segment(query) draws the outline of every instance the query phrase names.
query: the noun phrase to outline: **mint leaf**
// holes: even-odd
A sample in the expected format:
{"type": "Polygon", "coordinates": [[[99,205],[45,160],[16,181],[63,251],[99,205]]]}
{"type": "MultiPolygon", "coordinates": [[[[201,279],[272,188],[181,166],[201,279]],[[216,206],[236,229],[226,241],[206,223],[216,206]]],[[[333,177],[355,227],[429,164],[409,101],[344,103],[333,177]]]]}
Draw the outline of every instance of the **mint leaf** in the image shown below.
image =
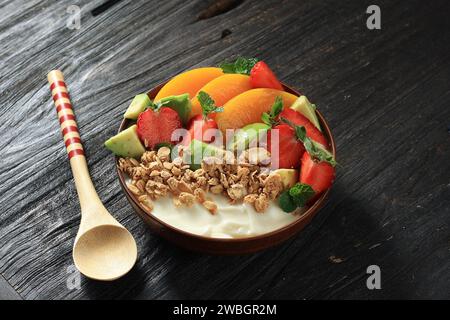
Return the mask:
{"type": "Polygon", "coordinates": [[[263,113],[261,117],[261,121],[269,126],[272,126],[271,118],[269,114],[267,113],[263,113]]]}
{"type": "Polygon", "coordinates": [[[319,161],[328,162],[331,166],[335,167],[337,164],[332,154],[322,146],[322,145],[311,139],[306,135],[306,128],[303,126],[295,125],[289,120],[285,118],[281,118],[281,121],[286,123],[292,127],[295,131],[297,139],[303,143],[305,150],[309,153],[311,157],[319,161]]]}
{"type": "Polygon", "coordinates": [[[236,73],[235,70],[235,64],[233,63],[223,62],[218,65],[221,70],[222,68],[223,73],[236,73]]]}
{"type": "Polygon", "coordinates": [[[311,186],[307,184],[301,183],[297,183],[297,184],[290,188],[289,190],[289,194],[292,199],[292,200],[298,207],[302,207],[306,205],[307,201],[313,197],[315,193],[311,186]]]}
{"type": "Polygon", "coordinates": [[[307,138],[306,133],[306,128],[303,126],[295,125],[294,123],[287,119],[283,117],[282,116],[281,121],[287,124],[294,129],[296,136],[296,138],[302,142],[304,142],[305,138],[307,138]]]}
{"type": "Polygon", "coordinates": [[[272,127],[278,124],[278,120],[277,120],[280,113],[282,112],[283,108],[283,101],[281,97],[277,96],[274,103],[273,104],[269,113],[265,112],[262,114],[261,119],[262,122],[272,127]]]}
{"type": "Polygon", "coordinates": [[[281,112],[282,112],[283,108],[283,101],[281,97],[279,96],[277,96],[273,105],[272,104],[271,112],[272,116],[277,117],[278,117],[281,112]]]}
{"type": "Polygon", "coordinates": [[[295,129],[296,125],[288,119],[283,117],[282,116],[280,120],[285,123],[289,125],[290,126],[295,129]]]}
{"type": "Polygon", "coordinates": [[[145,108],[147,109],[151,109],[155,111],[158,111],[160,109],[161,105],[161,103],[155,103],[152,101],[150,101],[150,104],[145,108]]]}
{"type": "Polygon", "coordinates": [[[302,183],[298,183],[281,194],[278,201],[280,208],[284,211],[288,213],[292,212],[298,208],[304,207],[309,200],[313,197],[315,193],[311,186],[307,184],[302,183]]]}
{"type": "Polygon", "coordinates": [[[217,107],[214,100],[212,99],[210,95],[203,91],[200,91],[197,95],[197,97],[202,108],[202,113],[205,118],[211,113],[216,112],[223,112],[223,107],[217,107]]]}
{"type": "Polygon", "coordinates": [[[241,74],[245,74],[249,75],[251,71],[251,70],[258,61],[258,59],[254,58],[248,58],[248,59],[240,57],[235,61],[236,72],[241,74]]]}
{"type": "Polygon", "coordinates": [[[303,126],[295,126],[295,131],[297,139],[304,142],[307,138],[306,133],[306,128],[303,126]]]}
{"type": "Polygon", "coordinates": [[[249,58],[239,57],[233,62],[223,62],[219,64],[219,66],[225,74],[226,73],[233,73],[249,75],[251,70],[253,67],[258,61],[258,59],[254,58],[249,58]]]}
{"type": "Polygon", "coordinates": [[[278,202],[281,209],[286,212],[289,213],[295,210],[297,207],[296,203],[294,202],[292,198],[289,194],[289,190],[287,190],[280,194],[280,196],[278,202]]]}
{"type": "Polygon", "coordinates": [[[317,160],[329,163],[331,166],[335,167],[337,164],[332,154],[327,150],[320,144],[312,140],[308,137],[305,138],[304,145],[306,150],[311,156],[313,158],[317,159],[317,160]]]}
{"type": "Polygon", "coordinates": [[[203,109],[204,108],[211,108],[215,107],[215,102],[211,97],[210,95],[203,91],[200,91],[197,96],[198,99],[203,109]]]}

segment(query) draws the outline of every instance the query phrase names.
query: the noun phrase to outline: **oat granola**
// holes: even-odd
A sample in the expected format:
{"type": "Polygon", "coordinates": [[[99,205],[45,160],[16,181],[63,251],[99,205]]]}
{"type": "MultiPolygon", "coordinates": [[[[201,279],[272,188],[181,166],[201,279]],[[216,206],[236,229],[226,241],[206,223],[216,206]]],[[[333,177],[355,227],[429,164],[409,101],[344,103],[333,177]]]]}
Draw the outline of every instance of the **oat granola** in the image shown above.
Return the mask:
{"type": "Polygon", "coordinates": [[[199,169],[192,171],[189,165],[183,162],[182,158],[178,157],[171,161],[170,156],[171,150],[167,147],[162,147],[157,151],[146,151],[139,161],[132,158],[119,158],[119,169],[131,178],[131,183],[127,184],[128,189],[136,196],[147,212],[151,212],[153,208],[153,200],[170,195],[174,197],[174,205],[191,207],[197,201],[213,214],[217,212],[217,205],[208,198],[207,194],[222,194],[228,197],[231,203],[239,201],[253,205],[257,212],[263,212],[268,208],[270,200],[275,199],[281,192],[283,188],[280,175],[273,173],[268,174],[267,160],[270,156],[265,149],[257,148],[246,150],[240,157],[238,162],[226,161],[213,157],[204,158],[199,169]]]}

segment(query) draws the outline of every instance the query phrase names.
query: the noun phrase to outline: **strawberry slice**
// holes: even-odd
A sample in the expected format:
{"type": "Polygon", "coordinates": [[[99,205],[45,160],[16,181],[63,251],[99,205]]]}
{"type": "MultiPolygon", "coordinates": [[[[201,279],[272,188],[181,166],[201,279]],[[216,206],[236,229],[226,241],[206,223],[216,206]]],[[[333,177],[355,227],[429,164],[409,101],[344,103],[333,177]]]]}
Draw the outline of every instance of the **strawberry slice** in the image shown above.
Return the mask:
{"type": "Polygon", "coordinates": [[[292,127],[286,124],[281,124],[276,126],[272,129],[268,131],[267,137],[268,151],[271,152],[272,148],[272,143],[276,142],[273,140],[274,130],[278,130],[278,145],[279,151],[278,155],[272,154],[272,156],[278,156],[278,164],[279,168],[299,168],[302,155],[305,151],[304,145],[301,141],[297,139],[295,131],[292,127]]]}
{"type": "Polygon", "coordinates": [[[316,128],[312,122],[311,122],[304,116],[300,113],[292,109],[286,108],[280,113],[280,118],[284,118],[287,119],[294,124],[300,126],[304,126],[306,130],[306,135],[311,139],[319,143],[328,149],[328,141],[320,131],[316,128]]]}
{"type": "Polygon", "coordinates": [[[317,162],[313,160],[308,152],[304,152],[303,156],[301,159],[301,169],[299,182],[310,185],[317,195],[323,192],[329,188],[332,184],[334,180],[335,176],[335,168],[328,163],[323,161],[321,162],[317,162]]]}
{"type": "Polygon", "coordinates": [[[201,115],[197,115],[192,118],[189,122],[187,127],[188,129],[188,133],[186,137],[184,137],[183,142],[184,145],[188,145],[192,139],[194,139],[208,143],[214,142],[214,136],[210,137],[204,135],[208,129],[218,129],[218,126],[214,119],[205,118],[201,115]]]}
{"type": "Polygon", "coordinates": [[[253,88],[271,88],[283,91],[283,87],[273,72],[264,61],[258,61],[253,67],[250,72],[250,83],[253,88]]]}
{"type": "Polygon", "coordinates": [[[162,107],[158,112],[152,109],[148,109],[140,114],[137,120],[137,132],[139,137],[144,144],[146,148],[154,148],[156,144],[163,143],[175,143],[178,141],[172,141],[172,133],[177,129],[182,128],[182,122],[177,112],[168,107],[162,107]]]}

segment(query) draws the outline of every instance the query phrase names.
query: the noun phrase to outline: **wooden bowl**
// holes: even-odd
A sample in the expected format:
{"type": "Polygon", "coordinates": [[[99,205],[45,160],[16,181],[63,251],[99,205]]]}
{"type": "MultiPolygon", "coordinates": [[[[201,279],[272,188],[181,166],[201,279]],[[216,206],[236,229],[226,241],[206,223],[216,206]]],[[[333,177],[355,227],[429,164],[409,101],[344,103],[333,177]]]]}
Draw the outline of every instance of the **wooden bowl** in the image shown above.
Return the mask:
{"type": "MultiPolygon", "coordinates": [[[[214,238],[193,234],[174,227],[145,212],[136,198],[126,187],[125,178],[123,174],[118,168],[118,157],[116,157],[116,162],[117,172],[121,186],[129,202],[137,213],[149,226],[152,230],[164,238],[186,249],[211,254],[219,254],[223,255],[252,253],[258,251],[274,246],[290,238],[301,230],[312,220],[324,203],[329,194],[330,189],[321,195],[318,199],[300,218],[289,224],[279,229],[260,235],[243,238],[214,238]]],[[[328,125],[321,113],[316,111],[324,134],[330,143],[333,155],[335,156],[335,143],[332,134],[328,125]]],[[[148,93],[151,99],[153,99],[165,83],[162,83],[154,88],[148,93]]],[[[120,125],[119,132],[126,128],[134,122],[126,119],[120,125]]],[[[300,96],[299,92],[285,85],[284,86],[285,90],[298,96],[300,96]]]]}

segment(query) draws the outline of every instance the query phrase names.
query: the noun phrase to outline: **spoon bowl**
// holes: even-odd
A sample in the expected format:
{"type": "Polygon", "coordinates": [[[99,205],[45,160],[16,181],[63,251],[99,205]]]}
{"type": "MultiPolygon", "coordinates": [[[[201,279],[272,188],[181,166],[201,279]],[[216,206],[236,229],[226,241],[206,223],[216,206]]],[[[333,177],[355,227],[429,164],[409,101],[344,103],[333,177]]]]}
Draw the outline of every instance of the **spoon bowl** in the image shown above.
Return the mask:
{"type": "Polygon", "coordinates": [[[77,239],[74,245],[73,252],[73,258],[76,266],[79,271],[86,276],[92,279],[107,281],[114,280],[122,276],[132,269],[137,259],[137,246],[131,234],[123,227],[115,225],[101,225],[88,230],[77,239]]]}

